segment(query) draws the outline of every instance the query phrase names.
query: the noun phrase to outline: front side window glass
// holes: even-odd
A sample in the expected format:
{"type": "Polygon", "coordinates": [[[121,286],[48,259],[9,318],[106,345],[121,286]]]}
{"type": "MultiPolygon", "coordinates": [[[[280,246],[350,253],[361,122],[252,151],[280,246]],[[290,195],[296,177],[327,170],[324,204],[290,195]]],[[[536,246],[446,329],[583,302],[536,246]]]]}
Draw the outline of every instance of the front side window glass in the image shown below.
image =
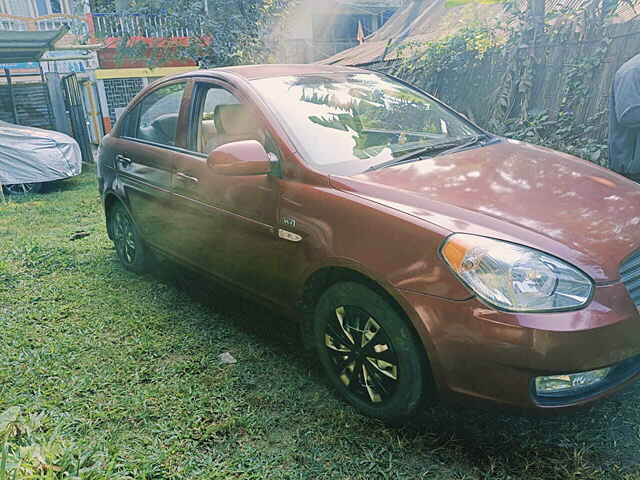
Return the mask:
{"type": "Polygon", "coordinates": [[[202,100],[197,117],[196,130],[196,150],[201,153],[208,154],[219,146],[233,142],[248,140],[256,140],[264,144],[265,136],[263,126],[249,106],[240,102],[237,97],[227,90],[218,86],[202,86],[202,100]]]}
{"type": "Polygon", "coordinates": [[[306,161],[317,168],[328,173],[356,174],[377,165],[400,157],[410,152],[434,145],[469,141],[469,138],[480,133],[476,128],[453,113],[434,99],[405,84],[375,73],[332,73],[259,79],[251,82],[276,114],[295,140],[306,161]]]}
{"type": "Polygon", "coordinates": [[[148,95],[140,102],[136,108],[139,111],[137,127],[129,134],[135,138],[162,145],[175,146],[178,121],[181,103],[185,87],[185,83],[178,83],[159,88],[148,95]]]}

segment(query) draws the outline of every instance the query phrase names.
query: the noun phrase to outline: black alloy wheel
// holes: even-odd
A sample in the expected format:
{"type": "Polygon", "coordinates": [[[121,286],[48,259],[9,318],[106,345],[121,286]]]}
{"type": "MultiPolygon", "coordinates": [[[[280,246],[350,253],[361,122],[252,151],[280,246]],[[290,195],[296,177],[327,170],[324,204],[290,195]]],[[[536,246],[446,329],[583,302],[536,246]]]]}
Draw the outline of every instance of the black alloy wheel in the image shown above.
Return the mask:
{"type": "Polygon", "coordinates": [[[19,196],[38,193],[42,190],[43,184],[41,183],[20,183],[16,184],[4,185],[2,187],[6,193],[10,195],[19,196]]]}
{"type": "Polygon", "coordinates": [[[372,403],[380,403],[389,398],[394,394],[397,388],[399,371],[398,366],[399,361],[389,337],[377,321],[368,313],[360,307],[349,305],[340,305],[335,310],[335,315],[326,323],[325,332],[325,347],[330,357],[334,367],[334,373],[348,389],[363,400],[372,403]]]}
{"type": "Polygon", "coordinates": [[[149,253],[144,243],[140,237],[133,221],[130,215],[122,205],[118,203],[113,206],[110,215],[110,230],[117,254],[122,265],[127,269],[137,273],[142,273],[148,270],[148,265],[149,253]]]}
{"type": "Polygon", "coordinates": [[[342,396],[363,414],[392,423],[402,423],[413,417],[422,406],[431,385],[428,364],[422,345],[405,317],[385,296],[362,283],[354,282],[340,282],[329,287],[320,298],[316,307],[314,322],[314,344],[320,361],[329,380],[342,396]]]}

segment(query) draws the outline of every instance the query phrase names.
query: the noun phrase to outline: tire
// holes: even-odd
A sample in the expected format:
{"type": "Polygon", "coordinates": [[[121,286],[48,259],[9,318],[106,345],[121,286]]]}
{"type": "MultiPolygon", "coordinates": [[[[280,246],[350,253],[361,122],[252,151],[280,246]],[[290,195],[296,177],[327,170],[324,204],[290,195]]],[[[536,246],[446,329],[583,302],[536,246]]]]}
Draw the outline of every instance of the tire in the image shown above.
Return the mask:
{"type": "Polygon", "coordinates": [[[109,216],[109,226],[118,257],[121,263],[126,269],[136,273],[146,273],[150,268],[151,253],[140,236],[132,218],[121,203],[116,203],[111,208],[109,216]]]}
{"type": "Polygon", "coordinates": [[[31,194],[36,194],[41,192],[43,187],[43,183],[21,183],[19,184],[3,185],[2,187],[7,194],[17,196],[21,196],[31,194]]]}
{"type": "Polygon", "coordinates": [[[423,347],[406,319],[381,295],[363,284],[349,281],[337,283],[327,289],[319,300],[315,309],[313,334],[315,348],[321,364],[330,382],[344,399],[365,415],[393,424],[404,423],[413,417],[422,406],[427,390],[428,367],[423,347]]]}

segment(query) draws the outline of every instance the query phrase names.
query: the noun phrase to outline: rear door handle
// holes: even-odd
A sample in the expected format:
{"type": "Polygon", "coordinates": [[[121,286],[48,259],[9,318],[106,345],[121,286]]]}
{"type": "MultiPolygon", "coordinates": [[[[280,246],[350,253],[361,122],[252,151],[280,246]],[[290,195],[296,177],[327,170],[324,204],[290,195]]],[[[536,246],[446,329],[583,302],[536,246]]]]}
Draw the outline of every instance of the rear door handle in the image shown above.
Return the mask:
{"type": "Polygon", "coordinates": [[[124,166],[127,166],[131,164],[132,162],[132,160],[124,155],[122,154],[117,154],[116,159],[116,160],[124,166]]]}
{"type": "Polygon", "coordinates": [[[199,179],[196,177],[191,176],[181,172],[177,172],[176,176],[180,179],[184,181],[187,181],[193,183],[199,183],[199,179]]]}

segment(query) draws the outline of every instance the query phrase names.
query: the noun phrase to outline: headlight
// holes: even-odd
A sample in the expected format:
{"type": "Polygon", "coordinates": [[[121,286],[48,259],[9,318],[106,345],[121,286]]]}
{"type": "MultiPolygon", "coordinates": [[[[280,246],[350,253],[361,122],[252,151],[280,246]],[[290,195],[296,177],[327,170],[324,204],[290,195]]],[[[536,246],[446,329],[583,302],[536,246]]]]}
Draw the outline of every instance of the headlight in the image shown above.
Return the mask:
{"type": "Polygon", "coordinates": [[[444,258],[461,280],[483,300],[500,309],[516,312],[575,310],[587,304],[592,294],[593,282],[588,276],[576,268],[554,257],[530,248],[507,242],[474,235],[456,234],[448,238],[441,250],[444,258]]]}

